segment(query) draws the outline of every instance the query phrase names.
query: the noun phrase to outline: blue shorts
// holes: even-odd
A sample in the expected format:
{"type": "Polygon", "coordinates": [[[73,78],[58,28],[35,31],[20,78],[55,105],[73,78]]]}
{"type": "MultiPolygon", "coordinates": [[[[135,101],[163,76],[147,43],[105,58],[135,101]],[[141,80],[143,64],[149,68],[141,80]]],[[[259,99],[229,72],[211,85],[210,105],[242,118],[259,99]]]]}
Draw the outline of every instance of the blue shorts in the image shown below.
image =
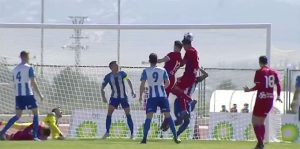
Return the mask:
{"type": "Polygon", "coordinates": [[[146,113],[150,113],[151,112],[156,113],[157,109],[157,107],[160,107],[162,113],[166,112],[170,112],[169,102],[167,98],[165,97],[158,97],[156,98],[150,98],[147,100],[146,109],[146,113]]]}
{"type": "Polygon", "coordinates": [[[300,76],[297,76],[296,81],[296,88],[300,88],[300,76]]]}
{"type": "Polygon", "coordinates": [[[36,101],[36,100],[33,95],[29,96],[16,96],[16,109],[19,110],[25,110],[26,108],[29,109],[34,109],[38,107],[36,101]]]}
{"type": "Polygon", "coordinates": [[[128,108],[129,108],[129,103],[127,98],[115,98],[111,97],[110,100],[109,105],[110,105],[116,108],[117,109],[120,104],[121,104],[121,105],[123,109],[128,108]]]}
{"type": "MultiPolygon", "coordinates": [[[[176,98],[174,102],[174,116],[175,114],[176,118],[179,118],[181,115],[182,110],[180,104],[180,103],[178,98],[176,98]]],[[[193,111],[195,109],[195,105],[193,106],[192,106],[188,104],[187,103],[187,108],[186,108],[189,113],[193,111]]]]}

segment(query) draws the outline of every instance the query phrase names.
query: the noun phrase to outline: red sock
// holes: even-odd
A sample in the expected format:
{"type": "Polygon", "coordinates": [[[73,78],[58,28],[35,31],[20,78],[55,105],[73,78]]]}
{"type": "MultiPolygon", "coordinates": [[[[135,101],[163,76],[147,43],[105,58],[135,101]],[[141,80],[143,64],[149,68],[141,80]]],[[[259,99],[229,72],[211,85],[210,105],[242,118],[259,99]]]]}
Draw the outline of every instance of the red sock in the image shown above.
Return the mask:
{"type": "Polygon", "coordinates": [[[254,128],[254,130],[258,143],[261,144],[263,143],[261,135],[262,135],[261,128],[261,126],[259,125],[255,125],[254,128]]]}
{"type": "Polygon", "coordinates": [[[261,125],[260,127],[261,135],[262,142],[264,142],[265,134],[265,125],[261,125]]]}

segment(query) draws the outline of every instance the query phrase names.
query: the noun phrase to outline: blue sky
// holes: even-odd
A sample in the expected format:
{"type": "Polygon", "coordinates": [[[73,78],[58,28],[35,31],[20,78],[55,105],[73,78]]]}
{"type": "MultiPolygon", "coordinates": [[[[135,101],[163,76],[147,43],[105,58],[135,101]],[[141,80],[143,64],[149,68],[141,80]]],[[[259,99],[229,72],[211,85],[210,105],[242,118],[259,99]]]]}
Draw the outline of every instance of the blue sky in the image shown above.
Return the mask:
{"type": "MultiPolygon", "coordinates": [[[[300,51],[300,1],[296,0],[194,0],[122,0],[121,5],[121,23],[128,24],[223,24],[246,23],[272,23],[272,54],[273,64],[286,66],[288,63],[297,64],[300,51]]],[[[211,30],[191,30],[195,35],[195,45],[199,52],[201,64],[207,67],[215,67],[225,65],[229,65],[242,64],[248,66],[253,66],[256,62],[256,57],[264,53],[264,32],[259,30],[252,31],[250,30],[236,31],[224,30],[219,31],[211,30]]],[[[105,0],[45,0],[45,23],[71,23],[67,16],[89,16],[87,24],[104,24],[117,23],[117,1],[113,0],[109,1],[105,0]]],[[[146,59],[149,52],[155,52],[160,55],[164,55],[172,49],[172,42],[177,39],[181,39],[186,30],[177,30],[175,31],[123,31],[121,39],[121,63],[125,65],[140,65],[140,61],[146,59]]],[[[82,52],[82,65],[105,65],[108,61],[116,59],[116,31],[95,30],[83,31],[90,38],[82,42],[90,47],[88,50],[82,52]]],[[[40,61],[40,34],[39,30],[19,29],[0,29],[0,49],[4,56],[8,56],[11,62],[17,62],[16,56],[21,49],[29,49],[36,57],[36,61],[40,61]]],[[[0,23],[39,23],[41,15],[40,0],[0,0],[0,23]]],[[[68,37],[72,34],[72,30],[45,30],[45,62],[48,64],[74,64],[74,52],[67,50],[63,50],[61,47],[72,42],[68,37]]]]}

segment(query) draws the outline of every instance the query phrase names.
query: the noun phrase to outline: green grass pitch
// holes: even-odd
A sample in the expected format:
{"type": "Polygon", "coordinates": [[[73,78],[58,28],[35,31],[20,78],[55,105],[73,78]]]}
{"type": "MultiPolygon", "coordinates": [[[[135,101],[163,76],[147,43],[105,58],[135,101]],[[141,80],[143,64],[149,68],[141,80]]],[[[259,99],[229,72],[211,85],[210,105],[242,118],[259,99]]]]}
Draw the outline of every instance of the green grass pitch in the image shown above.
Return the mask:
{"type": "MultiPolygon", "coordinates": [[[[251,149],[255,146],[255,142],[245,142],[223,141],[189,141],[183,140],[182,144],[176,144],[171,140],[149,140],[147,144],[139,144],[139,139],[133,141],[124,139],[110,139],[106,140],[76,140],[54,141],[45,141],[41,142],[25,141],[0,141],[0,149],[251,149]]],[[[300,144],[278,143],[269,143],[271,144],[266,144],[265,149],[300,149],[300,144]]]]}

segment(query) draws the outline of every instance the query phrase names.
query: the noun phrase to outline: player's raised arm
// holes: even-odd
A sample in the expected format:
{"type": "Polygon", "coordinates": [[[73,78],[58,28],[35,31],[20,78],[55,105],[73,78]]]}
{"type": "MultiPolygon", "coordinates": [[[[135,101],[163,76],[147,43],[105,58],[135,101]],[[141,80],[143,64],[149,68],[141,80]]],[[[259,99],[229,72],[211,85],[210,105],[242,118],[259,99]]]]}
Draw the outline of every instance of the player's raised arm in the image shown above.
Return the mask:
{"type": "Polygon", "coordinates": [[[31,84],[33,88],[37,93],[39,96],[42,102],[44,98],[40,91],[39,87],[35,78],[34,72],[32,66],[29,70],[29,76],[31,80],[31,84]]]}
{"type": "Polygon", "coordinates": [[[161,59],[157,59],[159,60],[156,62],[161,63],[162,63],[170,61],[170,57],[169,56],[165,56],[165,57],[161,59]]]}

